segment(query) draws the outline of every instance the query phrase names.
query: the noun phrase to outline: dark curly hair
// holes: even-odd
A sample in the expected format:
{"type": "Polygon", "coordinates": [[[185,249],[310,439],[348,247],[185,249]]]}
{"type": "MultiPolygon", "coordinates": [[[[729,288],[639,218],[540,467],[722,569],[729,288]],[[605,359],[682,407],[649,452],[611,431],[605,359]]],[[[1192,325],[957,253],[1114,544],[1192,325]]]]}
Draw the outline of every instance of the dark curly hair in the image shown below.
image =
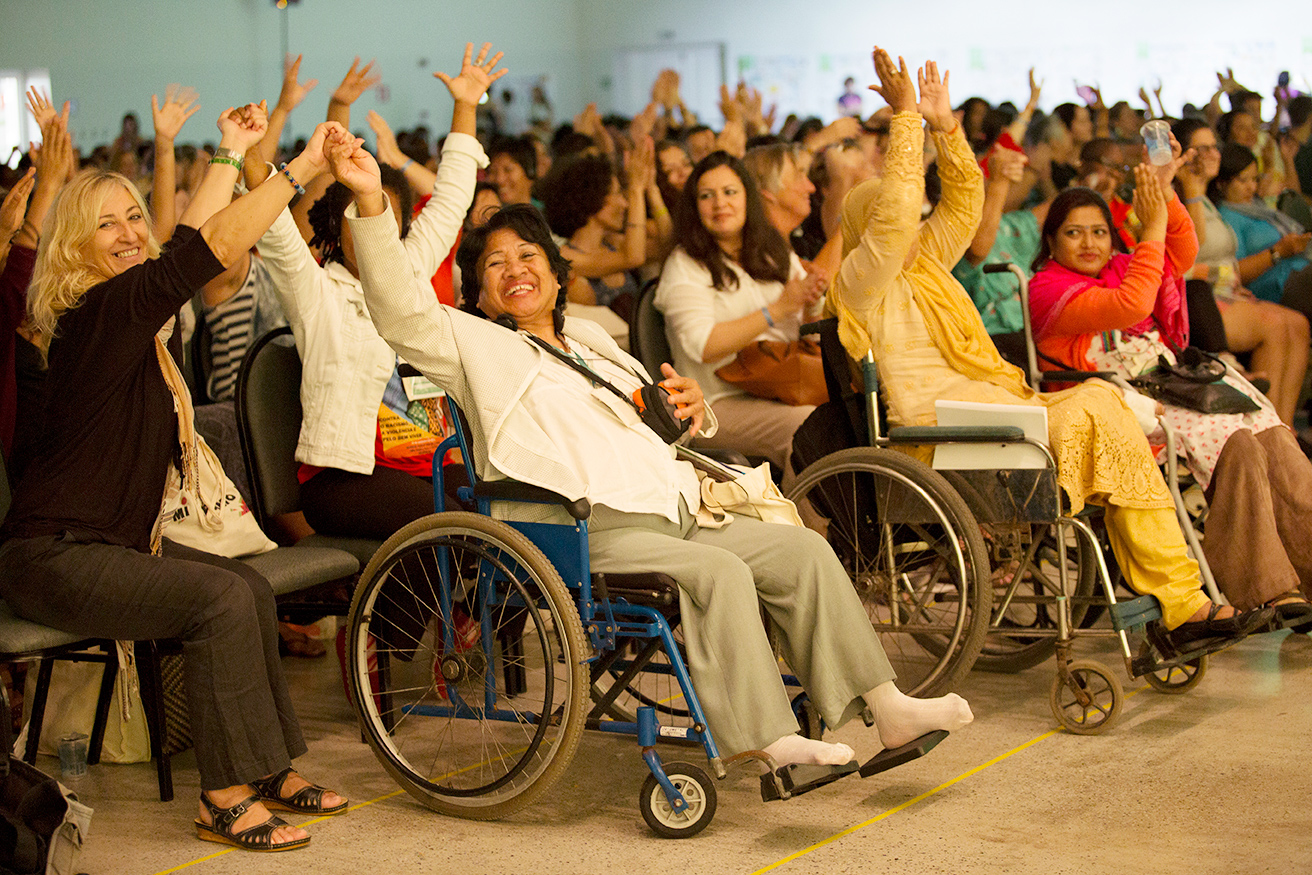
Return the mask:
{"type": "Polygon", "coordinates": [[[616,172],[607,157],[588,153],[578,153],[554,164],[539,187],[539,195],[544,205],[544,215],[553,233],[569,239],[604,207],[616,172]]]}
{"type": "Polygon", "coordinates": [[[559,333],[563,328],[570,263],[561,253],[542,214],[532,204],[512,204],[504,207],[490,217],[484,226],[465,231],[456,259],[461,272],[461,309],[474,315],[489,318],[479,307],[482,276],[480,264],[490,236],[498,230],[509,229],[525,241],[542,248],[559,285],[553,316],[554,329],[559,333]]]}
{"type": "MultiPolygon", "coordinates": [[[[307,215],[312,231],[310,246],[320,248],[322,263],[343,263],[343,254],[341,246],[341,234],[345,208],[354,200],[351,191],[340,182],[334,182],[310,208],[307,215]]],[[[401,217],[401,240],[406,237],[410,228],[414,207],[413,193],[403,173],[395,168],[380,164],[382,187],[395,193],[400,207],[401,217]]]]}
{"type": "Polygon", "coordinates": [[[722,291],[737,287],[738,281],[717,242],[703,224],[698,209],[698,182],[708,172],[718,167],[727,167],[737,175],[743,186],[746,199],[746,213],[739,258],[741,267],[752,278],[759,281],[787,282],[790,269],[790,252],[788,244],[767,218],[757,184],[741,160],[723,151],[716,151],[707,156],[696,165],[681,194],[675,212],[675,234],[677,243],[710,272],[713,288],[722,291]]]}

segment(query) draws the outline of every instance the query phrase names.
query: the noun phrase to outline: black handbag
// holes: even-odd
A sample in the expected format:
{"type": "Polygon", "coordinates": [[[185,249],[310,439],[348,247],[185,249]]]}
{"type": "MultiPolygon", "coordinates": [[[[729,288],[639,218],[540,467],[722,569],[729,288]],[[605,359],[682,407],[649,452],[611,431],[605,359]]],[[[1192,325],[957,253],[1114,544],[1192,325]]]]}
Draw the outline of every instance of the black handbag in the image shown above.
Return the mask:
{"type": "Polygon", "coordinates": [[[1136,389],[1165,404],[1189,409],[1203,414],[1238,414],[1256,412],[1262,408],[1255,401],[1237,388],[1222,381],[1227,366],[1215,356],[1195,347],[1188,347],[1180,352],[1174,365],[1164,356],[1159,356],[1158,367],[1129,381],[1136,389]]]}

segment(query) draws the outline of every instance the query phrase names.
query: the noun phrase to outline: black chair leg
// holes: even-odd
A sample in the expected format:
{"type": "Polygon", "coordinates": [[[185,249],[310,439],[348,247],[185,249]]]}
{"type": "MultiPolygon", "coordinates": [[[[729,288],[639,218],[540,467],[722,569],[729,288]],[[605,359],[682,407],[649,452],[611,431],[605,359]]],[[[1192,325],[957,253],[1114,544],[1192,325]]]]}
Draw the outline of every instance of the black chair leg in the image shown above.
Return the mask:
{"type": "Polygon", "coordinates": [[[104,670],[96,708],[92,730],[88,745],[88,765],[94,765],[100,762],[109,710],[118,670],[118,660],[117,647],[112,643],[101,645],[104,652],[104,670]]]}
{"type": "Polygon", "coordinates": [[[28,733],[23,760],[35,766],[39,745],[41,732],[53,666],[53,658],[45,657],[38,662],[38,673],[28,725],[28,733]]]}
{"type": "Polygon", "coordinates": [[[135,644],[136,664],[141,694],[150,736],[151,752],[156,762],[161,802],[168,802],[174,798],[170,758],[163,749],[166,738],[166,721],[158,646],[154,641],[140,641],[135,644]]]}

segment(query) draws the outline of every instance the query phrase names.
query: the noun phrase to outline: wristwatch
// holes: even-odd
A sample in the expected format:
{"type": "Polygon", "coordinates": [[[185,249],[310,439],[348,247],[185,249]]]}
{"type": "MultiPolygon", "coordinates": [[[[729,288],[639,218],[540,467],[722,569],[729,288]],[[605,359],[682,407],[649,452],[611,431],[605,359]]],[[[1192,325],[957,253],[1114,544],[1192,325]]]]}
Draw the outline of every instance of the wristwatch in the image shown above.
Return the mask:
{"type": "Polygon", "coordinates": [[[232,164],[240,170],[244,164],[244,155],[233,150],[223,147],[218,147],[215,151],[213,160],[223,159],[219,162],[232,164]]]}

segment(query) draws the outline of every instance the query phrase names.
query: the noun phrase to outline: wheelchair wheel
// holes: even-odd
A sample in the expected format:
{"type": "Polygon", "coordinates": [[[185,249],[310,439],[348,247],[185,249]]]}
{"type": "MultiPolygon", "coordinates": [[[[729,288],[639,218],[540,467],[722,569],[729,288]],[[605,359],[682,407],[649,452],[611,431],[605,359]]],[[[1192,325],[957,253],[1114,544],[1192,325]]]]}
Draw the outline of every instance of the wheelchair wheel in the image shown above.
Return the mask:
{"type": "MultiPolygon", "coordinates": [[[[976,667],[987,671],[1016,673],[1042,663],[1055,653],[1058,624],[1056,598],[1062,591],[1057,538],[1060,530],[1057,525],[1035,525],[1030,527],[1030,536],[1039,540],[1036,546],[1031,540],[1016,568],[1011,568],[1000,562],[994,562],[995,574],[1018,575],[1020,580],[1011,602],[1003,609],[1003,599],[1011,583],[997,576],[993,585],[993,615],[976,667]]],[[[1097,561],[1085,539],[1067,530],[1067,557],[1072,627],[1081,627],[1090,615],[1090,603],[1097,581],[1097,561]]]]}
{"type": "Polygon", "coordinates": [[[689,804],[688,811],[673,812],[663,790],[653,774],[649,773],[640,791],[639,805],[643,818],[653,831],[665,838],[688,838],[702,831],[711,821],[716,810],[717,798],[715,786],[706,772],[696,766],[681,761],[663,764],[667,777],[689,804]]]}
{"type": "Polygon", "coordinates": [[[1055,677],[1050,696],[1050,703],[1054,716],[1067,731],[1081,735],[1095,735],[1110,729],[1119,717],[1124,701],[1123,689],[1118,677],[1097,661],[1079,660],[1069,664],[1069,683],[1064,683],[1060,674],[1055,677]]]}
{"type": "Polygon", "coordinates": [[[858,447],[836,452],[807,467],[796,479],[788,497],[799,504],[809,525],[824,534],[848,573],[906,693],[927,696],[946,691],[970,671],[983,643],[988,626],[990,602],[988,553],[979,527],[966,504],[941,475],[906,454],[880,448],[858,447]]]}
{"type": "Polygon", "coordinates": [[[351,606],[348,647],[350,686],[366,739],[387,772],[409,793],[438,812],[481,820],[501,818],[521,809],[549,788],[561,775],[575,754],[586,716],[585,643],[575,604],[554,568],[531,542],[506,524],[474,513],[454,512],[428,516],[401,529],[380,548],[363,572],[351,606]]]}
{"type": "MultiPolygon", "coordinates": [[[[1143,679],[1157,691],[1168,694],[1182,694],[1194,688],[1203,678],[1208,668],[1208,658],[1205,654],[1180,665],[1169,667],[1143,675],[1143,679]]],[[[1145,640],[1140,646],[1139,658],[1146,656],[1151,647],[1145,640]]]]}

